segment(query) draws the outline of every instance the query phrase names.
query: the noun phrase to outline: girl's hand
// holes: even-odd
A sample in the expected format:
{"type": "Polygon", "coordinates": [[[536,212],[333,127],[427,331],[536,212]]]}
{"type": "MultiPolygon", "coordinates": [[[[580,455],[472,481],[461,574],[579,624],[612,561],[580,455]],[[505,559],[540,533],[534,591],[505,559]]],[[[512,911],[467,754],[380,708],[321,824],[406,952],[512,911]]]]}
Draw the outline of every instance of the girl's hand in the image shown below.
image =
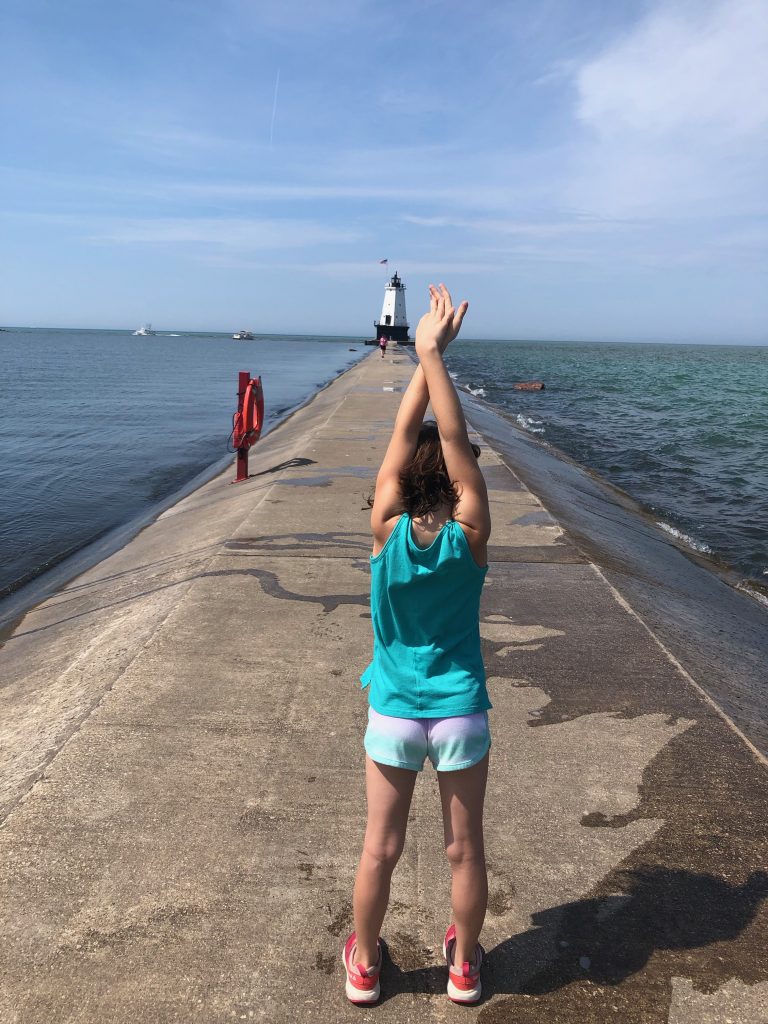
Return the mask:
{"type": "Polygon", "coordinates": [[[433,285],[429,285],[430,297],[430,310],[420,319],[416,332],[415,346],[417,354],[436,348],[442,353],[458,334],[469,303],[463,301],[457,309],[454,308],[450,294],[444,284],[440,284],[439,289],[433,285]]]}

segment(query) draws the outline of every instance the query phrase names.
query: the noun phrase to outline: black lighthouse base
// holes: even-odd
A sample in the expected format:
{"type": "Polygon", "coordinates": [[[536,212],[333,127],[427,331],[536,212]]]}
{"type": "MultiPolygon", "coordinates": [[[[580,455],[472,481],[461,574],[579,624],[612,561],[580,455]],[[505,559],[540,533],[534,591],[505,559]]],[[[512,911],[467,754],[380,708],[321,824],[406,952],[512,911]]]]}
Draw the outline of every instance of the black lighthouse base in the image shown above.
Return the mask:
{"type": "Polygon", "coordinates": [[[371,343],[379,344],[380,339],[384,337],[391,341],[395,341],[401,344],[415,344],[409,337],[409,329],[408,325],[399,326],[375,323],[375,340],[371,343]]]}

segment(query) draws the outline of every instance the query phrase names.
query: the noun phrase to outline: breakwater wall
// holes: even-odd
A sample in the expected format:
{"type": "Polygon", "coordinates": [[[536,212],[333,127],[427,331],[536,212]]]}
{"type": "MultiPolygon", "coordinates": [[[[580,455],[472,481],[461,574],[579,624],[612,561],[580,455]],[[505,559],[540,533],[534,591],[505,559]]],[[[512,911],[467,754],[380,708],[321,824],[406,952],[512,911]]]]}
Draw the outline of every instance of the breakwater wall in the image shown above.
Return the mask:
{"type": "MultiPolygon", "coordinates": [[[[360,1020],[344,998],[338,951],[351,922],[350,891],[365,818],[361,746],[367,708],[357,678],[371,651],[368,599],[369,525],[365,504],[411,364],[404,356],[370,356],[339,378],[254,450],[251,479],[233,488],[220,476],[169,509],[130,543],[27,614],[1,650],[3,826],[0,831],[1,1012],[14,1023],[84,1021],[360,1020]]],[[[400,1022],[474,1018],[487,1024],[512,1020],[687,1022],[759,1020],[768,1004],[768,971],[755,951],[766,947],[768,777],[763,761],[654,632],[495,443],[482,445],[494,525],[481,626],[491,696],[493,745],[487,809],[490,885],[484,1003],[472,1011],[447,1006],[439,947],[449,914],[436,782],[427,772],[417,786],[406,850],[396,875],[385,933],[388,949],[376,1019],[400,1022]]]]}

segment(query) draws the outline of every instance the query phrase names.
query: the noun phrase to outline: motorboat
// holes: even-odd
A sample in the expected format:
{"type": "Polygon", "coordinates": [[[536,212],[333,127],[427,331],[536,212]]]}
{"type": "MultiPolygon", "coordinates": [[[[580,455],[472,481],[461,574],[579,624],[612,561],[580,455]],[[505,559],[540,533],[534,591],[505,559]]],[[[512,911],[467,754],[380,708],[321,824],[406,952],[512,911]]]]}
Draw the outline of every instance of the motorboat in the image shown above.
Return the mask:
{"type": "Polygon", "coordinates": [[[155,336],[156,332],[152,328],[151,324],[147,323],[138,329],[133,332],[133,336],[155,336]]]}
{"type": "Polygon", "coordinates": [[[232,335],[233,340],[254,340],[254,336],[252,332],[245,330],[240,330],[232,335]]]}

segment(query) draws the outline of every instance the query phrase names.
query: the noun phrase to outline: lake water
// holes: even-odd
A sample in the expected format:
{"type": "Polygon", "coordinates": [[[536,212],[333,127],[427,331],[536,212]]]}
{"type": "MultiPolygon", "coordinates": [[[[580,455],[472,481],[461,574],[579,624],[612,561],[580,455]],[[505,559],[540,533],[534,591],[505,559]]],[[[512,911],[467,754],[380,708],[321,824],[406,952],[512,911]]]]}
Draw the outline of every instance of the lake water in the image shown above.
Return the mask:
{"type": "Polygon", "coordinates": [[[266,429],[371,349],[353,341],[306,337],[260,337],[247,343],[219,335],[133,337],[125,331],[21,330],[0,332],[0,595],[11,591],[112,528],[140,514],[226,454],[236,403],[238,370],[262,376],[265,398],[266,429]]]}
{"type": "Polygon", "coordinates": [[[519,426],[595,470],[649,508],[660,525],[693,548],[725,561],[746,579],[765,585],[768,581],[768,347],[640,344],[485,342],[456,341],[447,352],[447,365],[457,381],[502,408],[519,426]],[[545,382],[544,392],[515,391],[514,382],[536,379],[545,382]]]}

